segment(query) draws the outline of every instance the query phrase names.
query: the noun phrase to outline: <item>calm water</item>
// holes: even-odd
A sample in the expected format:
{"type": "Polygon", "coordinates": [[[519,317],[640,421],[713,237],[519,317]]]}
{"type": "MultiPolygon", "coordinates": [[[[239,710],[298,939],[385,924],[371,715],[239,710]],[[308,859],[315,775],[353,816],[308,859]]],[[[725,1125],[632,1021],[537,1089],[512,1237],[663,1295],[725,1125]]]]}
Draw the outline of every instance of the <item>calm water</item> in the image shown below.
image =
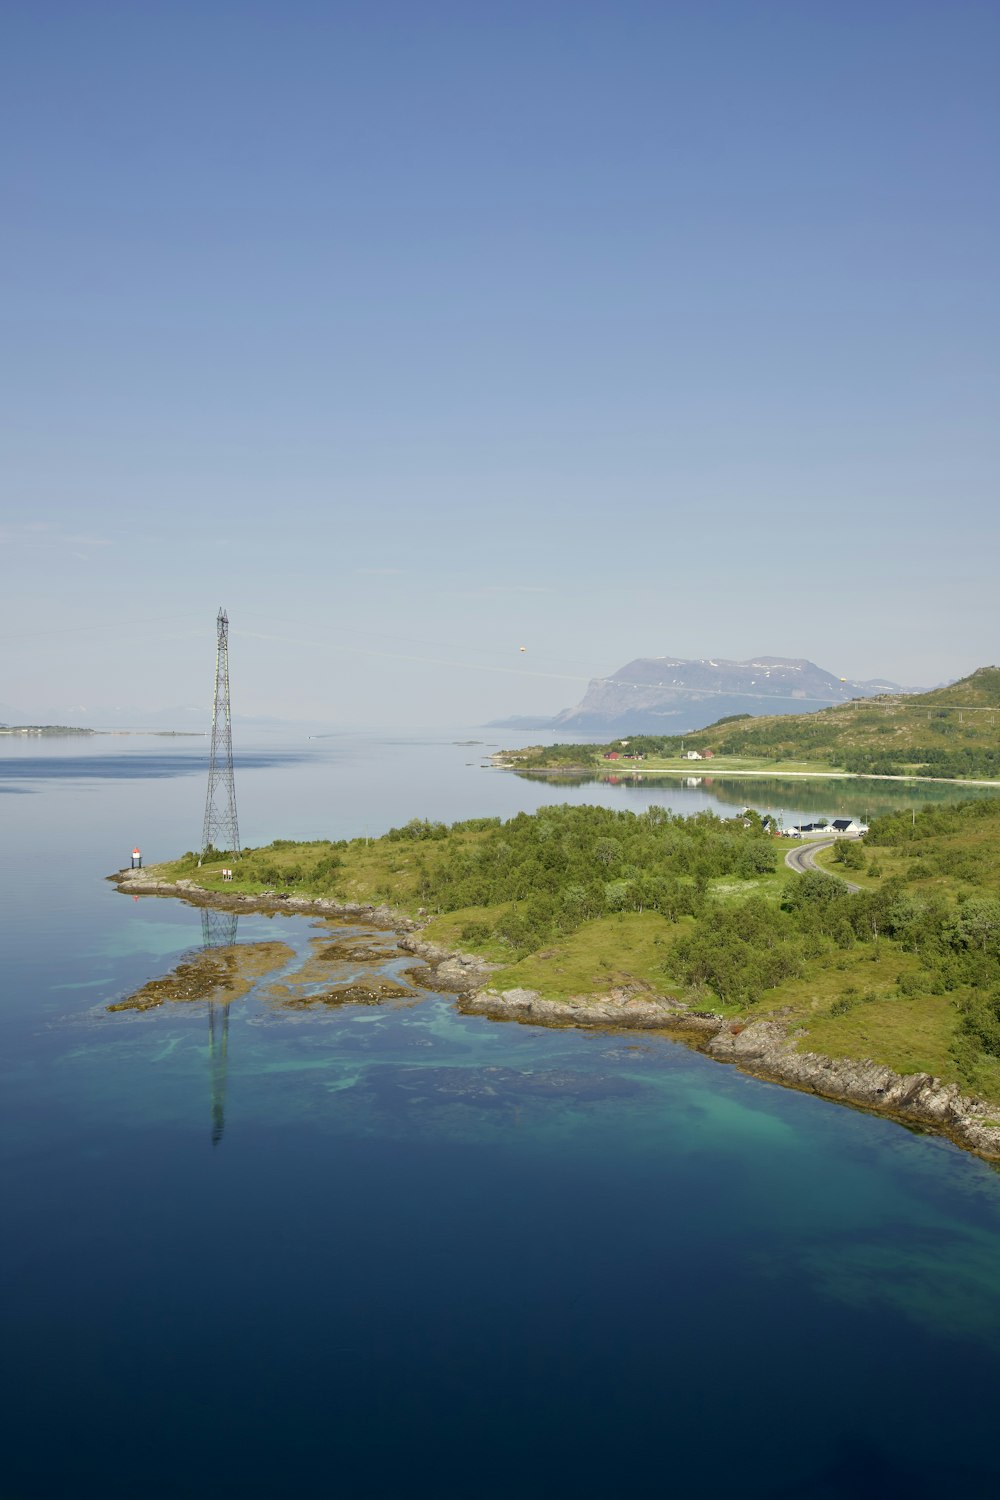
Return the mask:
{"type": "MultiPolygon", "coordinates": [[[[1000,1483],[992,1399],[1000,1369],[1000,1176],[943,1142],[744,1077],[659,1038],[549,1031],[459,1017],[450,998],[429,994],[407,1007],[288,1013],[259,995],[232,1005],[222,1056],[220,1017],[201,1005],[110,1015],[104,1007],[202,944],[201,914],[171,900],[122,898],[103,879],[139,841],[148,862],[193,846],[200,834],[204,742],[138,738],[0,744],[0,819],[5,857],[3,998],[0,1013],[4,1418],[3,1496],[259,1496],[289,1493],[539,1495],[938,1496],[945,1485],[995,1497],[1000,1483]]],[[[641,807],[656,799],[681,810],[713,804],[712,788],[548,787],[480,767],[485,748],[451,743],[496,734],[260,741],[241,753],[238,788],[244,841],[376,832],[415,815],[450,819],[571,799],[641,807]]],[[[305,918],[241,918],[238,940],[280,939],[302,956],[318,930],[305,918]]],[[[781,789],[761,808],[836,813],[781,789]]]]}

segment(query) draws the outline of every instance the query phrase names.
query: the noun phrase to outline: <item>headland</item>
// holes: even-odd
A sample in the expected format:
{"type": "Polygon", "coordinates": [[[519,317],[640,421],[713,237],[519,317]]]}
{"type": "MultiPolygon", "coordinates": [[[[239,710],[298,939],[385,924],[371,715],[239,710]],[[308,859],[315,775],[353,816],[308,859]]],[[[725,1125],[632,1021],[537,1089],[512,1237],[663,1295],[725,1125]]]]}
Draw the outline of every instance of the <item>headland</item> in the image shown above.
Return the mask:
{"type": "Polygon", "coordinates": [[[394,934],[399,949],[421,960],[430,987],[452,991],[465,1012],[533,1024],[664,1032],[748,1073],[944,1133],[969,1150],[1000,1159],[1000,862],[994,856],[1000,809],[988,801],[875,820],[865,840],[843,841],[817,856],[825,870],[797,874],[783,865],[785,842],[769,834],[759,817],[681,819],[655,807],[640,815],[597,808],[549,808],[509,820],[481,819],[451,826],[415,822],[375,840],[278,842],[234,862],[212,857],[200,868],[193,854],[173,864],[111,876],[120,889],[236,911],[286,912],[355,922],[394,934]]]}

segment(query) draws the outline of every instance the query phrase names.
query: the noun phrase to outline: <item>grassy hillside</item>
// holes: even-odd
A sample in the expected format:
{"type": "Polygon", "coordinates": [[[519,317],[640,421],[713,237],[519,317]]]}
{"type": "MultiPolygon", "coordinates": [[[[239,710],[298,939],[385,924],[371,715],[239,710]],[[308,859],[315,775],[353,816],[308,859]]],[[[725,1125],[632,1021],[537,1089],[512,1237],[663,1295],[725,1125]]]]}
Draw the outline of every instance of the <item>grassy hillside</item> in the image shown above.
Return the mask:
{"type": "Polygon", "coordinates": [[[386,902],[425,921],[424,936],[447,946],[472,950],[502,965],[493,982],[501,989],[524,985],[554,998],[603,994],[616,986],[677,997],[692,1006],[737,1017],[776,1014],[800,1032],[802,1046],[837,1056],[870,1056],[902,1072],[929,1071],[1000,1102],[1000,804],[979,801],[876,819],[865,841],[843,843],[830,864],[863,885],[857,896],[824,875],[796,876],[783,866],[783,843],[769,836],[757,814],[726,821],[706,813],[686,820],[654,807],[641,814],[590,807],[552,807],[508,821],[476,820],[451,826],[414,822],[379,839],[295,844],[284,841],[244,854],[232,883],[221,882],[222,858],[199,869],[194,855],[158,870],[166,878],[193,877],[210,889],[330,896],[342,900],[386,902]]]}
{"type": "Polygon", "coordinates": [[[963,681],[926,694],[864,700],[798,717],[755,719],[711,728],[691,738],[692,748],[718,739],[717,752],[832,761],[852,771],[994,778],[1000,775],[1000,669],[983,667],[963,681]]]}
{"type": "MultiPolygon", "coordinates": [[[[628,739],[627,753],[643,755],[645,769],[670,766],[682,750],[712,750],[718,762],[712,769],[718,773],[762,762],[771,768],[833,768],[863,774],[939,776],[947,778],[1000,779],[1000,668],[984,667],[957,683],[923,694],[858,700],[808,714],[724,719],[702,730],[679,737],[637,735],[628,739]]],[[[513,753],[514,762],[522,769],[565,769],[584,762],[607,769],[604,750],[622,747],[617,739],[612,746],[553,746],[513,753]]]]}

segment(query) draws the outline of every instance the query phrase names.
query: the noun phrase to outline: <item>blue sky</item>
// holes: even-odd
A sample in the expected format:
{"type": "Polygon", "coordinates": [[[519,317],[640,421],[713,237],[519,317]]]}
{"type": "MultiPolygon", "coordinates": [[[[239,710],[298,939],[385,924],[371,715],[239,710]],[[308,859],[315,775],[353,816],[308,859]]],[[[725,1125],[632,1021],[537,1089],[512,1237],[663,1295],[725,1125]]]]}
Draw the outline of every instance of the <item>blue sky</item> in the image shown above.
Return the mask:
{"type": "Polygon", "coordinates": [[[551,712],[579,698],[587,680],[640,655],[805,655],[841,675],[931,684],[997,658],[998,290],[999,7],[992,3],[812,3],[372,0],[368,3],[7,3],[0,16],[4,452],[0,525],[0,701],[20,706],[203,703],[209,698],[217,605],[231,614],[234,688],[243,711],[348,722],[461,723],[509,713],[551,712]]]}

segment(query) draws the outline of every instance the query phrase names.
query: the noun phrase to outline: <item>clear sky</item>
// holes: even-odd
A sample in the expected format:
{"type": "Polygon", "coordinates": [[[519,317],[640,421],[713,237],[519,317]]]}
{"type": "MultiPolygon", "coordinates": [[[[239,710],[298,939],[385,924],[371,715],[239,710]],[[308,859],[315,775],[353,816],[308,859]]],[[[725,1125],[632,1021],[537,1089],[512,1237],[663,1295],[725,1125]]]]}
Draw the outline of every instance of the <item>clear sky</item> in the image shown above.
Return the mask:
{"type": "Polygon", "coordinates": [[[219,603],[230,611],[236,709],[347,722],[453,723],[556,710],[580,698],[587,680],[640,655],[806,655],[835,673],[929,685],[998,659],[998,193],[1000,6],[993,0],[293,0],[6,0],[0,11],[2,402],[5,456],[0,524],[0,704],[207,704],[219,603]]]}

